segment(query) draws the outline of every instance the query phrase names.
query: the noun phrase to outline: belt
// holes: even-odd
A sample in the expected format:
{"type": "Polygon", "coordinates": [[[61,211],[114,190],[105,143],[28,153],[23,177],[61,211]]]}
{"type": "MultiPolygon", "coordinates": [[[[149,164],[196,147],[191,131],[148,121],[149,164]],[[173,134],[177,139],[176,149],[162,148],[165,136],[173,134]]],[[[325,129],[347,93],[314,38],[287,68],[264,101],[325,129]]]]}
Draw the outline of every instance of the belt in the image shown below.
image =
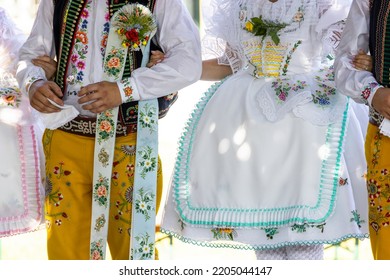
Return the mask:
{"type": "Polygon", "coordinates": [[[379,127],[382,122],[383,122],[384,118],[383,116],[371,107],[370,106],[369,113],[369,123],[370,123],[378,127],[379,127]]]}
{"type": "Polygon", "coordinates": [[[379,127],[380,126],[380,122],[379,124],[378,121],[371,117],[369,119],[369,123],[375,126],[379,127]]]}
{"type": "MultiPolygon", "coordinates": [[[[91,137],[95,137],[96,131],[96,118],[81,117],[79,116],[64,125],[58,128],[59,130],[82,136],[91,137]]],[[[124,124],[119,118],[117,125],[116,137],[125,136],[132,133],[136,133],[137,129],[136,124],[124,124]]]]}

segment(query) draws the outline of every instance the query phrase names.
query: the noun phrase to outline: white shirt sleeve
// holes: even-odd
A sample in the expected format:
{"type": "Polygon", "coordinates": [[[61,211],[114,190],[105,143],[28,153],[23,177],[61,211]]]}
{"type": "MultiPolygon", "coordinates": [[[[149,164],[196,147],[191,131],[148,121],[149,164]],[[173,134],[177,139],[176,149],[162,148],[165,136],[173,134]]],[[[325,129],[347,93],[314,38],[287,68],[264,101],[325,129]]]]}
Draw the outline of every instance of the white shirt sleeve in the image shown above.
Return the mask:
{"type": "Polygon", "coordinates": [[[154,13],[156,17],[158,28],[156,37],[158,44],[162,49],[164,53],[164,60],[160,63],[150,68],[144,67],[139,68],[133,71],[131,77],[118,83],[121,93],[123,102],[127,102],[133,100],[140,100],[151,99],[167,95],[177,91],[199,80],[201,73],[202,63],[199,31],[181,0],[160,0],[156,2],[154,13]]]}
{"type": "Polygon", "coordinates": [[[52,25],[53,13],[54,8],[53,5],[53,1],[49,0],[41,0],[40,4],[38,8],[37,15],[30,34],[26,42],[24,43],[19,52],[19,58],[18,69],[16,75],[21,91],[27,94],[30,86],[34,82],[38,80],[46,80],[45,73],[43,69],[32,64],[31,60],[41,55],[45,55],[50,54],[53,58],[55,50],[54,45],[52,25]]]}
{"type": "Polygon", "coordinates": [[[342,36],[341,41],[336,51],[335,68],[335,76],[336,88],[343,94],[349,96],[359,103],[365,103],[371,106],[372,99],[377,89],[381,87],[371,72],[359,70],[355,69],[351,62],[354,56],[361,50],[368,52],[369,48],[369,22],[370,18],[369,9],[369,1],[363,0],[354,0],[351,7],[342,36]]]}

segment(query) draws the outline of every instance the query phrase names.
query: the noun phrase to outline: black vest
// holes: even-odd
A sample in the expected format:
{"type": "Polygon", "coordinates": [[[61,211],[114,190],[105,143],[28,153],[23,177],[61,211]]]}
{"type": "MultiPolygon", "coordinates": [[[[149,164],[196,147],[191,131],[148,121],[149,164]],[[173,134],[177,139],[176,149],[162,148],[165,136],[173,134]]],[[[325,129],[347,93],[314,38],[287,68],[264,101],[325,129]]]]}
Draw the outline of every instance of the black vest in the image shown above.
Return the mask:
{"type": "MultiPolygon", "coordinates": [[[[370,53],[373,59],[373,74],[376,80],[382,85],[386,87],[390,87],[390,18],[389,14],[390,8],[390,2],[381,0],[370,0],[370,19],[369,42],[370,53]]],[[[376,123],[382,123],[383,117],[371,107],[370,108],[370,118],[376,123]]]]}

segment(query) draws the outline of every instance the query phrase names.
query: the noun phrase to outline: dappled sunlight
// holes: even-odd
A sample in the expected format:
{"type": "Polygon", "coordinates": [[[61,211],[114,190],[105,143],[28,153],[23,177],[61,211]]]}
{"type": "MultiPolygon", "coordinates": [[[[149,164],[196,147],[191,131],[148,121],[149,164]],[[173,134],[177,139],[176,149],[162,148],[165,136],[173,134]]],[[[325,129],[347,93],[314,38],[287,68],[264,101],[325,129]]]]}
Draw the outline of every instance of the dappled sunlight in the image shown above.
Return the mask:
{"type": "Polygon", "coordinates": [[[227,139],[222,139],[219,144],[218,147],[218,152],[221,154],[225,154],[229,151],[230,147],[230,141],[227,139]]]}
{"type": "Polygon", "coordinates": [[[215,131],[216,127],[216,125],[217,124],[213,123],[209,126],[209,133],[211,134],[215,131]]]}
{"type": "Polygon", "coordinates": [[[241,145],[245,140],[247,134],[246,131],[245,127],[243,125],[238,128],[233,137],[233,140],[234,144],[239,145],[241,145]]]}
{"type": "Polygon", "coordinates": [[[237,159],[241,161],[248,161],[251,157],[251,148],[249,144],[247,143],[243,143],[245,144],[241,145],[237,152],[237,159]]]}
{"type": "MultiPolygon", "coordinates": [[[[240,125],[237,129],[234,134],[232,139],[227,138],[223,138],[218,144],[218,154],[224,155],[230,152],[235,153],[236,160],[244,162],[249,161],[251,157],[252,150],[250,144],[246,141],[247,137],[247,133],[244,125],[240,125]]],[[[212,123],[209,128],[210,135],[216,130],[216,124],[212,123]]]]}
{"type": "Polygon", "coordinates": [[[318,150],[318,155],[321,160],[325,160],[329,157],[330,153],[330,149],[328,145],[326,144],[322,145],[318,150]]]}

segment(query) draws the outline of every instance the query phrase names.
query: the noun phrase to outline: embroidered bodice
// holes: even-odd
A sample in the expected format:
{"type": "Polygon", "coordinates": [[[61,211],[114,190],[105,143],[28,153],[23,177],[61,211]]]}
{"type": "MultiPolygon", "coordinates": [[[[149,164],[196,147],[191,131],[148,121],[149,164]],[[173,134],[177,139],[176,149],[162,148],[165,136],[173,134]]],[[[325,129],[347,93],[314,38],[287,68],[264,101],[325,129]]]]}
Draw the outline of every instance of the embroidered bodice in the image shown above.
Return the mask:
{"type": "Polygon", "coordinates": [[[268,0],[241,0],[237,1],[213,0],[216,5],[218,1],[219,9],[214,10],[215,15],[206,20],[206,32],[211,37],[217,38],[220,50],[216,52],[224,55],[223,61],[227,62],[235,68],[241,68],[249,67],[256,77],[276,77],[296,74],[307,73],[319,68],[321,63],[332,49],[331,45],[337,45],[338,39],[334,32],[337,28],[339,22],[345,17],[327,13],[332,5],[336,5],[335,1],[291,0],[279,0],[273,3],[268,0]],[[261,17],[264,22],[274,24],[282,24],[286,25],[277,33],[280,41],[277,45],[270,36],[256,36],[247,30],[247,24],[253,17],[261,17]],[[211,23],[215,26],[207,26],[211,23]]]}

